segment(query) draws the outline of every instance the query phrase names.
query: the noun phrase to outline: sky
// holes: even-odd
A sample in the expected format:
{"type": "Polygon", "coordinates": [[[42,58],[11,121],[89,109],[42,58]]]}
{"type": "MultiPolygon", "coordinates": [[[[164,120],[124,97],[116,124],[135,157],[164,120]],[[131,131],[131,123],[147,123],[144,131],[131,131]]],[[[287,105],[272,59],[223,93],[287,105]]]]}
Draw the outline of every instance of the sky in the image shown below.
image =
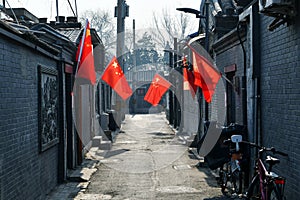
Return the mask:
{"type": "MultiPolygon", "coordinates": [[[[183,7],[187,7],[197,9],[199,9],[201,0],[126,0],[126,2],[129,6],[129,17],[125,19],[125,24],[130,26],[134,18],[136,23],[136,28],[142,27],[145,28],[151,24],[153,17],[153,12],[160,16],[162,10],[166,10],[172,15],[179,15],[180,11],[176,11],[176,8],[183,7]]],[[[8,4],[12,7],[23,7],[33,14],[39,18],[47,17],[49,21],[54,21],[56,13],[56,0],[7,0],[6,8],[8,4]]],[[[96,10],[98,9],[111,11],[113,17],[114,8],[117,4],[117,0],[77,0],[77,5],[79,17],[85,10],[96,10]]],[[[72,12],[69,5],[67,0],[59,0],[59,15],[64,16],[72,16],[72,12]]],[[[74,4],[75,0],[70,0],[71,4],[75,5],[74,4]]],[[[195,18],[194,21],[198,20],[191,14],[191,18],[195,18]]]]}

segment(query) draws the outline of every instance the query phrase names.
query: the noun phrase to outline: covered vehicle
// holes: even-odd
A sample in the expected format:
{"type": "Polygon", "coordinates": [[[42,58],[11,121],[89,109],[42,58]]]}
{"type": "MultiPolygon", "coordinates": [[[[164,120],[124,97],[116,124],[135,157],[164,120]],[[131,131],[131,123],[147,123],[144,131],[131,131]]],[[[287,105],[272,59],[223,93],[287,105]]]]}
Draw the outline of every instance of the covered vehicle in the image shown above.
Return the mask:
{"type": "MultiPolygon", "coordinates": [[[[228,140],[233,135],[242,135],[244,139],[244,137],[246,133],[246,128],[245,126],[234,123],[222,128],[221,133],[217,141],[214,146],[210,151],[209,153],[204,156],[204,160],[208,165],[210,169],[216,169],[220,167],[225,163],[229,161],[230,157],[231,150],[229,145],[228,144],[224,144],[224,140],[228,140]]],[[[245,147],[241,146],[241,151],[243,155],[245,151],[245,147]]],[[[208,137],[208,134],[207,134],[202,137],[208,137]]]]}

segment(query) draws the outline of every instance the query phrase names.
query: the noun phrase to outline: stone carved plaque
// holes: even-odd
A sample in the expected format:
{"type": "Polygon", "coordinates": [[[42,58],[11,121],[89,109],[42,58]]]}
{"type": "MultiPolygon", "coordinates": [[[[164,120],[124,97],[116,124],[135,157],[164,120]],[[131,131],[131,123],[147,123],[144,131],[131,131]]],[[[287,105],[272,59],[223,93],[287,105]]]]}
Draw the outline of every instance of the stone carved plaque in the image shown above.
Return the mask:
{"type": "Polygon", "coordinates": [[[39,66],[39,133],[40,151],[44,151],[51,147],[59,142],[58,121],[58,85],[57,70],[43,66],[39,66]]]}

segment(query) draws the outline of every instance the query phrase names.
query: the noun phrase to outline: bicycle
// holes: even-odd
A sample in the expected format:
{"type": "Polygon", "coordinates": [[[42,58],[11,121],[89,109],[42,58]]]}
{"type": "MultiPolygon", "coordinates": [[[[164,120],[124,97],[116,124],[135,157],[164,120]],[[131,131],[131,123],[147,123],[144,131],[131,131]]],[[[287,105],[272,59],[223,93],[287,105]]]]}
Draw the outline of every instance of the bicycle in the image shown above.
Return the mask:
{"type": "Polygon", "coordinates": [[[278,154],[284,156],[288,156],[288,154],[277,150],[273,147],[269,148],[257,145],[257,144],[246,141],[239,141],[238,143],[246,144],[252,147],[258,148],[258,153],[257,157],[255,161],[255,168],[252,180],[248,188],[246,194],[242,196],[247,200],[252,200],[256,199],[265,200],[285,200],[284,194],[285,178],[276,174],[275,172],[272,172],[272,167],[280,162],[280,160],[269,155],[267,155],[266,159],[263,159],[263,154],[267,152],[271,152],[274,154],[278,154]],[[268,168],[265,166],[264,161],[268,164],[268,168]]]}
{"type": "Polygon", "coordinates": [[[229,161],[223,164],[219,169],[219,183],[221,187],[221,190],[224,195],[234,197],[242,193],[243,179],[243,173],[240,164],[240,162],[242,158],[242,153],[240,149],[239,144],[242,140],[242,136],[240,135],[234,135],[228,140],[224,140],[224,142],[223,143],[229,147],[229,161]],[[232,147],[232,143],[234,140],[235,146],[234,150],[232,147]]]}

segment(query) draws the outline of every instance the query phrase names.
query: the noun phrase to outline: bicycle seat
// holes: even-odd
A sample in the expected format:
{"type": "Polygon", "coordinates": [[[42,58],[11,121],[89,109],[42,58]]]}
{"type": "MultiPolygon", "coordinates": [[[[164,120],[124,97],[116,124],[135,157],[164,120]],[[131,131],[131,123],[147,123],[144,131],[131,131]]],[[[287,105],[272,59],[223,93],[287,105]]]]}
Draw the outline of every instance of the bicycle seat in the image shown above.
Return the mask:
{"type": "Polygon", "coordinates": [[[270,165],[274,165],[280,163],[280,160],[276,158],[269,156],[267,156],[266,160],[266,164],[267,163],[270,165]]]}

